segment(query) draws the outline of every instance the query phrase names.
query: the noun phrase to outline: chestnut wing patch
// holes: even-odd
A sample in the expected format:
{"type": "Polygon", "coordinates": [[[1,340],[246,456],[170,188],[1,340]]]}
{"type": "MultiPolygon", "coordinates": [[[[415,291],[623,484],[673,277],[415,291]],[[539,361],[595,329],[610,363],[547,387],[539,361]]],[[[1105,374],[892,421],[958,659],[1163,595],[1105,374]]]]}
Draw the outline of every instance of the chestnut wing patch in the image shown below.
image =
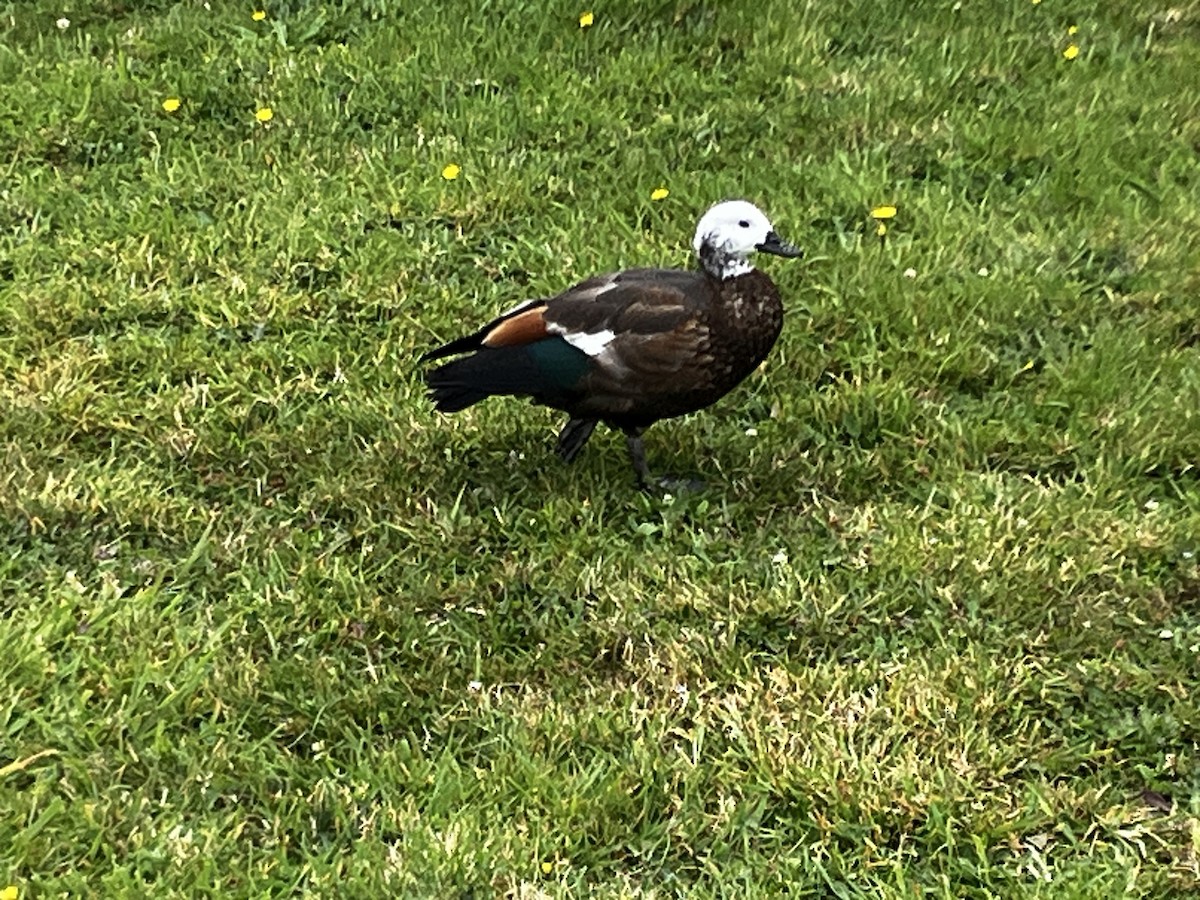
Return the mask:
{"type": "Polygon", "coordinates": [[[420,361],[424,362],[455,355],[474,352],[486,347],[513,346],[524,342],[537,340],[546,335],[543,321],[541,333],[536,332],[546,305],[544,300],[538,299],[526,301],[507,311],[474,333],[453,340],[422,355],[420,361]]]}
{"type": "Polygon", "coordinates": [[[499,321],[488,330],[481,341],[483,346],[496,348],[529,344],[547,337],[549,333],[545,316],[546,308],[544,304],[526,309],[499,321]]]}

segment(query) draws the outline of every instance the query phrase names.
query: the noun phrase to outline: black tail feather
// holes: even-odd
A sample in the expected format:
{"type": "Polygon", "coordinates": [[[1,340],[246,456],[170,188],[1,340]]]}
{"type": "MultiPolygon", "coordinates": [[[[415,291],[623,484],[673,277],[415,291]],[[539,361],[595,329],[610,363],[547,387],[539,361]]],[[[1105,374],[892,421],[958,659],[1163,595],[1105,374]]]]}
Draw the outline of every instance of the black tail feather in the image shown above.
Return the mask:
{"type": "Polygon", "coordinates": [[[542,374],[535,361],[523,346],[502,348],[485,348],[473,354],[442,365],[428,372],[426,378],[430,396],[438,410],[444,412],[457,412],[492,395],[515,395],[540,396],[545,388],[542,374]]]}
{"type": "Polygon", "coordinates": [[[437,410],[446,413],[458,412],[486,398],[489,393],[460,384],[443,383],[435,384],[429,380],[429,395],[437,410]]]}

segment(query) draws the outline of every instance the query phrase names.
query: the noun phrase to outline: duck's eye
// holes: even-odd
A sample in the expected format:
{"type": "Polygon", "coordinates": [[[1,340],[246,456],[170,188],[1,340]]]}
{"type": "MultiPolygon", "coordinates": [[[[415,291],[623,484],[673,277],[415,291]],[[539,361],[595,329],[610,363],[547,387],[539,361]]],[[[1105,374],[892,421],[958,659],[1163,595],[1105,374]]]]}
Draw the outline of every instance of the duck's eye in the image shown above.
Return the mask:
{"type": "Polygon", "coordinates": [[[750,227],[750,222],[746,220],[742,220],[738,223],[741,228],[746,228],[750,227]]]}

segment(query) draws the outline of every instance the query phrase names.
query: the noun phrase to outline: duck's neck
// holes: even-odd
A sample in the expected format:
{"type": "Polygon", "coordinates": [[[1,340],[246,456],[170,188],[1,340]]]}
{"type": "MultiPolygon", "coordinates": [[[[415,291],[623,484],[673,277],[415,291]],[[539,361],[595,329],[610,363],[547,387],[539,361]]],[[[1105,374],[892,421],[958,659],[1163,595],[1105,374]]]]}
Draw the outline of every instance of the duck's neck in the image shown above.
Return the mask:
{"type": "Polygon", "coordinates": [[[710,276],[722,281],[748,274],[755,270],[746,258],[730,254],[706,242],[701,245],[698,256],[702,267],[710,276]]]}

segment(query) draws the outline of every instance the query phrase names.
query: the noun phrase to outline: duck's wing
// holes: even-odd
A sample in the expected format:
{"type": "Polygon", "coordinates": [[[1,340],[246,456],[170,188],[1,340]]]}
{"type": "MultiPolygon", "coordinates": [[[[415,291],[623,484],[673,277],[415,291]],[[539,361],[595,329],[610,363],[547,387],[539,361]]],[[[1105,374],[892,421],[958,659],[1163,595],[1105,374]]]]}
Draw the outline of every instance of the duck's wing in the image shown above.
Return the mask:
{"type": "Polygon", "coordinates": [[[711,359],[707,311],[713,301],[713,290],[704,275],[678,270],[634,269],[591,278],[554,297],[528,301],[499,316],[479,330],[424,354],[423,361],[459,354],[471,354],[441,367],[426,376],[440,408],[454,410],[491,394],[527,394],[553,405],[599,416],[625,413],[654,396],[688,391],[696,387],[711,359]]]}
{"type": "Polygon", "coordinates": [[[707,349],[708,337],[706,307],[712,303],[712,290],[706,277],[697,273],[676,270],[638,269],[594,278],[549,301],[543,315],[548,331],[589,356],[599,368],[610,374],[649,374],[678,371],[707,349]]]}
{"type": "Polygon", "coordinates": [[[654,372],[677,370],[707,346],[706,306],[711,302],[711,288],[703,275],[679,270],[635,269],[593,277],[552,298],[527,301],[500,316],[472,334],[448,343],[422,356],[422,361],[488,348],[522,346],[557,338],[606,369],[654,372]]]}

